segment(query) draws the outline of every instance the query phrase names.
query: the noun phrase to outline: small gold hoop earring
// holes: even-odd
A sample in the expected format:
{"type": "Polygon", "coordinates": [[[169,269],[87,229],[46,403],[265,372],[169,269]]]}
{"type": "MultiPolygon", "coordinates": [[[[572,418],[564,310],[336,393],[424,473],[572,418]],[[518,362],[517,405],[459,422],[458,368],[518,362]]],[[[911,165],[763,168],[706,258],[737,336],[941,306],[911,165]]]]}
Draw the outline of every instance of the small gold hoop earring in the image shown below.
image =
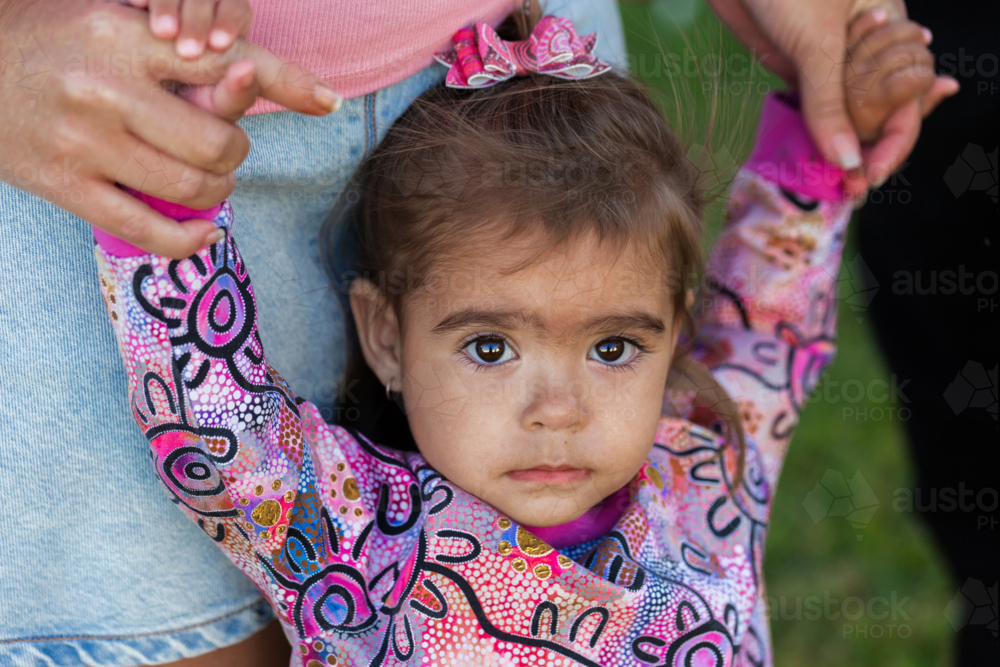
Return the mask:
{"type": "Polygon", "coordinates": [[[385,388],[385,395],[388,400],[392,401],[391,391],[391,387],[393,378],[390,378],[387,382],[385,388]]]}

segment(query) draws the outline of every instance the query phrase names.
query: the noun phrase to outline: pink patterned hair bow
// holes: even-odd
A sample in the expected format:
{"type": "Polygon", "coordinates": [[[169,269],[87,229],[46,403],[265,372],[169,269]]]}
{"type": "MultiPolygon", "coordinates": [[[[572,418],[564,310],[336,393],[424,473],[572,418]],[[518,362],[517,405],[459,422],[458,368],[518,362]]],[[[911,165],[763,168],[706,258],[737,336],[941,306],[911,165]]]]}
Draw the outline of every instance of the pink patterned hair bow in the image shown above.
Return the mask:
{"type": "Polygon", "coordinates": [[[539,73],[566,79],[584,79],[593,77],[610,70],[610,66],[592,54],[597,40],[596,32],[580,37],[569,19],[546,15],[538,22],[528,40],[508,42],[499,37],[490,25],[480,22],[473,28],[460,29],[453,38],[454,52],[434,54],[437,61],[450,67],[445,84],[453,88],[477,88],[486,87],[515,76],[525,76],[531,73],[539,73]]]}

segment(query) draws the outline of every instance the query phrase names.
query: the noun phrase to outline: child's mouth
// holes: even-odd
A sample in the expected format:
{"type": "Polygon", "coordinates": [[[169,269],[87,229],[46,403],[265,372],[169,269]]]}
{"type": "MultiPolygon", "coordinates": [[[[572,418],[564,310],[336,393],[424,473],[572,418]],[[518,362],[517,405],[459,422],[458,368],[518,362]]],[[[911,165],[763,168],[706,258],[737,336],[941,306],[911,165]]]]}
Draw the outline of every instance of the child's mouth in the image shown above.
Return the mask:
{"type": "Polygon", "coordinates": [[[591,471],[587,469],[582,469],[564,465],[559,466],[543,465],[532,468],[516,470],[506,473],[508,477],[515,481],[531,483],[560,484],[569,484],[578,483],[584,480],[589,476],[591,471]]]}

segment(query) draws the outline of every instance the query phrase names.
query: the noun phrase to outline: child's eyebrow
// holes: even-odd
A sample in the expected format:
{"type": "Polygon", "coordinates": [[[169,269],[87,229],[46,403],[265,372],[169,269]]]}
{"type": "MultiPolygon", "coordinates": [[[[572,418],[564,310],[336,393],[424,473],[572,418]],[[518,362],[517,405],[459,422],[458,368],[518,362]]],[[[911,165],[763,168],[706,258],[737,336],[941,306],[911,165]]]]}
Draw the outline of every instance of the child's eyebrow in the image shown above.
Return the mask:
{"type": "MultiPolygon", "coordinates": [[[[448,316],[432,329],[433,333],[445,333],[471,326],[485,327],[503,330],[528,329],[543,329],[544,326],[538,317],[517,312],[495,311],[485,311],[472,308],[468,308],[448,316]]],[[[628,314],[601,316],[584,323],[578,330],[585,334],[600,332],[635,330],[643,330],[656,334],[664,333],[666,327],[660,318],[645,312],[637,312],[628,314]]]]}
{"type": "Polygon", "coordinates": [[[639,312],[634,314],[614,315],[595,318],[583,325],[581,329],[584,333],[603,332],[609,331],[622,332],[629,330],[644,330],[654,334],[659,334],[666,331],[666,327],[660,318],[645,312],[639,312]]]}
{"type": "Polygon", "coordinates": [[[543,327],[537,317],[516,312],[496,311],[484,311],[473,308],[469,308],[457,312],[447,317],[434,327],[433,333],[446,333],[469,326],[477,326],[507,330],[531,328],[539,329],[543,327]]]}

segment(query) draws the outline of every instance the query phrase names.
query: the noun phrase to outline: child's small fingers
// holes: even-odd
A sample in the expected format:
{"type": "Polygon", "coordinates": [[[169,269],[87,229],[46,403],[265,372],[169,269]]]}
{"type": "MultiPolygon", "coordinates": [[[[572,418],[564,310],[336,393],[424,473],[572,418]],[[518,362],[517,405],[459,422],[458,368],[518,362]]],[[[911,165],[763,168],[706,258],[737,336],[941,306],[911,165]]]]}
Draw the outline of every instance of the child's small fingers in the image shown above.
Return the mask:
{"type": "Polygon", "coordinates": [[[237,37],[245,37],[249,32],[252,20],[252,10],[247,0],[219,0],[215,10],[215,20],[209,35],[209,45],[213,50],[223,51],[229,48],[237,37]]]}
{"type": "Polygon", "coordinates": [[[179,27],[179,6],[180,0],[149,0],[149,14],[150,28],[154,35],[161,39],[173,39],[177,34],[179,27]]]}
{"type": "Polygon", "coordinates": [[[876,84],[881,87],[885,104],[895,106],[926,93],[934,81],[933,56],[926,48],[913,43],[901,43],[883,50],[876,56],[875,61],[879,74],[876,84]]]}
{"type": "Polygon", "coordinates": [[[910,21],[905,21],[887,25],[870,33],[848,51],[852,54],[864,55],[869,54],[876,56],[882,51],[895,45],[910,42],[925,48],[928,43],[924,27],[917,23],[910,21]]]}
{"type": "Polygon", "coordinates": [[[215,88],[213,98],[213,104],[217,115],[222,118],[234,122],[239,120],[257,99],[259,94],[254,61],[247,59],[243,59],[235,62],[230,66],[223,78],[215,88]]]}
{"type": "Polygon", "coordinates": [[[864,12],[853,21],[848,27],[847,44],[851,47],[871,31],[885,24],[888,20],[888,13],[882,8],[876,8],[869,11],[864,12]]]}
{"type": "Polygon", "coordinates": [[[936,78],[928,92],[926,92],[921,100],[921,114],[924,119],[945,99],[957,93],[960,88],[959,82],[955,78],[944,76],[936,78]]]}
{"type": "Polygon", "coordinates": [[[180,27],[175,47],[177,54],[183,58],[195,58],[203,54],[209,31],[213,24],[215,9],[215,0],[183,0],[180,12],[180,27]]]}

